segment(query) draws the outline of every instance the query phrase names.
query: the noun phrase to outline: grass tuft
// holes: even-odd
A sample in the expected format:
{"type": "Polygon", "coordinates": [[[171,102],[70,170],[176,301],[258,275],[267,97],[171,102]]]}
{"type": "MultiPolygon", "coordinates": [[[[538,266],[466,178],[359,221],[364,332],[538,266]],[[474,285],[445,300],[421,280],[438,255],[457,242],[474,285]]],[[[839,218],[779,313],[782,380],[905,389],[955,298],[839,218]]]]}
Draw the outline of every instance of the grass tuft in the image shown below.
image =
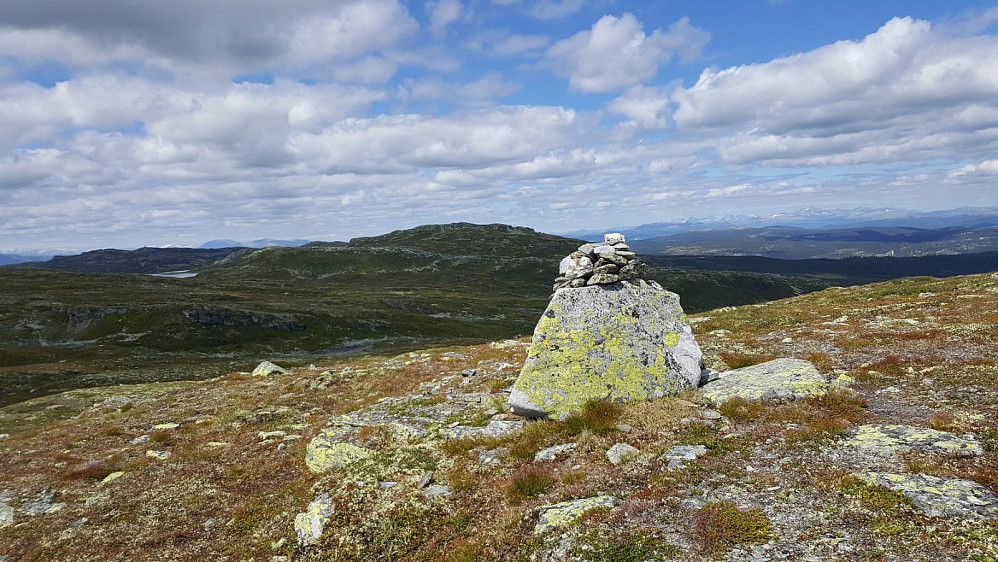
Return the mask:
{"type": "Polygon", "coordinates": [[[572,414],[564,420],[563,424],[573,436],[587,431],[597,435],[604,435],[616,431],[616,426],[624,412],[624,406],[615,402],[596,400],[588,400],[582,407],[580,411],[572,414]]]}
{"type": "Polygon", "coordinates": [[[539,467],[529,466],[515,473],[512,477],[507,489],[507,493],[511,500],[518,501],[539,496],[545,493],[555,484],[556,480],[550,469],[539,467]]]}
{"type": "Polygon", "coordinates": [[[721,555],[737,545],[756,545],[763,544],[775,537],[769,519],[759,509],[739,510],[733,501],[708,503],[696,513],[693,533],[703,554],[713,557],[721,555]]]}

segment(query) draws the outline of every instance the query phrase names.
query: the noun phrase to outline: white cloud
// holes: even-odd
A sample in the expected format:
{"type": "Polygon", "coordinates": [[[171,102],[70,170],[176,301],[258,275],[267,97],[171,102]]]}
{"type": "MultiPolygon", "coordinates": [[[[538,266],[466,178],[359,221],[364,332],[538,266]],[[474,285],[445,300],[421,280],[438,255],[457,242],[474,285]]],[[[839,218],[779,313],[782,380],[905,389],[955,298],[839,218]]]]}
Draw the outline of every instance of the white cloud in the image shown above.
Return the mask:
{"type": "Polygon", "coordinates": [[[994,159],[984,161],[979,164],[969,164],[959,169],[950,171],[947,176],[952,179],[970,176],[998,176],[998,159],[994,159]]]}
{"type": "Polygon", "coordinates": [[[446,27],[461,17],[463,7],[459,0],[438,0],[434,2],[427,2],[425,5],[427,11],[430,15],[430,25],[429,30],[435,37],[440,38],[446,34],[446,27]]]}
{"type": "Polygon", "coordinates": [[[631,124],[642,129],[651,130],[668,128],[671,114],[671,105],[669,101],[669,92],[672,88],[664,88],[644,86],[632,86],[625,94],[609,102],[606,107],[607,111],[628,116],[631,124]]]}
{"type": "Polygon", "coordinates": [[[998,148],[998,38],[955,36],[934,30],[928,22],[897,17],[861,41],[843,41],[804,53],[759,64],[704,71],[695,86],[677,91],[672,98],[678,106],[673,115],[681,132],[711,132],[721,136],[719,153],[726,162],[743,165],[758,163],[782,166],[824,166],[939,158],[963,159],[967,150],[983,154],[998,148]]]}
{"type": "Polygon", "coordinates": [[[559,76],[569,77],[571,91],[590,92],[607,92],[620,90],[649,80],[657,74],[660,65],[668,62],[678,55],[685,58],[696,56],[710,37],[706,32],[690,25],[687,18],[683,18],[669,27],[666,32],[657,29],[649,35],[645,34],[639,21],[632,14],[626,13],[619,18],[608,15],[596,22],[590,30],[580,32],[570,38],[558,42],[545,53],[545,60],[559,76]]]}

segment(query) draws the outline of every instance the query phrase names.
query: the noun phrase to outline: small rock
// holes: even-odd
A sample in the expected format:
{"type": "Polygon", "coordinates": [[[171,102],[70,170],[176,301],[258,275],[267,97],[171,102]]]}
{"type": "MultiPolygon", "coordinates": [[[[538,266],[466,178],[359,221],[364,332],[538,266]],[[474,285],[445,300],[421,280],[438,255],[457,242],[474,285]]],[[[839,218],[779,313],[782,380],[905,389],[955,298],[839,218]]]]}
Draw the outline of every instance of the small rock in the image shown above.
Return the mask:
{"type": "Polygon", "coordinates": [[[286,443],[279,443],[276,448],[278,451],[282,451],[288,448],[286,443]]]}
{"type": "Polygon", "coordinates": [[[15,514],[15,510],[4,502],[0,502],[0,529],[11,525],[14,523],[15,514]]]}
{"type": "Polygon", "coordinates": [[[398,482],[394,481],[380,481],[379,485],[381,489],[389,489],[394,487],[398,485],[398,482]]]}
{"type": "Polygon", "coordinates": [[[178,423],[163,423],[152,426],[151,431],[165,431],[175,429],[181,425],[178,423]]]}
{"type": "Polygon", "coordinates": [[[452,495],[452,491],[449,487],[441,485],[433,485],[428,487],[424,491],[424,496],[430,499],[452,495]]]}
{"type": "Polygon", "coordinates": [[[619,424],[614,427],[619,431],[625,433],[630,433],[633,429],[633,427],[627,424],[619,424]]]}
{"type": "Polygon", "coordinates": [[[717,420],[723,417],[721,413],[714,410],[705,409],[700,411],[700,418],[707,420],[717,420]]]}
{"type": "Polygon", "coordinates": [[[534,534],[541,534],[548,531],[571,524],[588,511],[598,508],[611,508],[619,504],[621,500],[613,496],[597,496],[593,497],[571,500],[541,507],[538,521],[534,529],[534,534]]]}
{"type": "Polygon", "coordinates": [[[461,375],[464,377],[472,377],[476,376],[477,372],[477,370],[472,368],[473,369],[467,369],[463,371],[462,371],[461,375]]]}
{"type": "Polygon", "coordinates": [[[159,460],[167,460],[173,456],[171,452],[167,451],[147,450],[145,454],[148,457],[153,458],[159,460]]]}
{"type": "Polygon", "coordinates": [[[0,439],[6,439],[10,437],[10,434],[4,433],[0,433],[0,439]]]}
{"type": "Polygon", "coordinates": [[[569,443],[557,445],[540,450],[535,455],[533,461],[534,463],[543,462],[556,461],[559,456],[567,456],[577,447],[577,443],[569,443]]]}
{"type": "Polygon", "coordinates": [[[100,483],[102,484],[106,484],[115,480],[119,478],[124,475],[124,471],[116,471],[107,475],[100,483]]]}
{"type": "Polygon", "coordinates": [[[618,465],[625,463],[637,457],[641,453],[638,449],[626,443],[615,443],[606,453],[606,455],[611,464],[618,465]]]}
{"type": "Polygon", "coordinates": [[[417,486],[418,489],[423,489],[430,485],[433,481],[434,477],[434,472],[428,471],[422,476],[417,486]]]}
{"type": "Polygon", "coordinates": [[[304,512],[297,514],[294,521],[294,526],[300,545],[316,545],[323,532],[325,525],[328,524],[335,509],[328,497],[321,496],[312,501],[304,512]]]}
{"type": "Polygon", "coordinates": [[[478,458],[478,462],[483,465],[488,466],[500,466],[502,463],[502,458],[508,456],[509,452],[509,449],[503,447],[499,447],[491,450],[480,451],[478,458]]]}
{"type": "Polygon", "coordinates": [[[281,439],[285,438],[287,434],[283,431],[262,431],[258,433],[258,437],[262,440],[281,439]]]}
{"type": "Polygon", "coordinates": [[[609,245],[620,244],[625,243],[625,236],[621,233],[604,233],[604,244],[609,245]]]}

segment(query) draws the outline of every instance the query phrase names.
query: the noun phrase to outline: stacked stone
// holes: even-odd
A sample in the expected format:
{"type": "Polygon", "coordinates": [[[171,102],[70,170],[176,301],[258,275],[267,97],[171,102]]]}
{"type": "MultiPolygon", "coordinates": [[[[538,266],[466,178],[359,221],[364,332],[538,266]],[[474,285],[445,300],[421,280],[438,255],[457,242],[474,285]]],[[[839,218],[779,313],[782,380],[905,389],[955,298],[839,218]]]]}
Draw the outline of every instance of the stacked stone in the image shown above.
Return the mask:
{"type": "Polygon", "coordinates": [[[639,275],[639,264],[634,253],[630,251],[623,235],[619,233],[609,233],[604,235],[604,243],[587,243],[561,261],[559,269],[560,276],[555,280],[554,290],[565,288],[577,288],[595,285],[607,285],[621,281],[636,279],[639,275]]]}

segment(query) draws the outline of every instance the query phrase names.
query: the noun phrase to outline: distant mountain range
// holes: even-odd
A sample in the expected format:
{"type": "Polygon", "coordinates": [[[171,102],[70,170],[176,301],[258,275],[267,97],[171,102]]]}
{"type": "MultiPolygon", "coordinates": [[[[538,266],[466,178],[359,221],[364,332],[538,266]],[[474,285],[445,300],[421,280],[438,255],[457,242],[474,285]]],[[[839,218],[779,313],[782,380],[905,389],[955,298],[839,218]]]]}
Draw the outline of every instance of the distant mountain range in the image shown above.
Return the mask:
{"type": "Polygon", "coordinates": [[[263,239],[259,239],[248,242],[242,242],[226,239],[211,240],[198,247],[204,249],[214,249],[236,247],[261,248],[274,246],[287,247],[296,247],[312,242],[309,240],[301,239],[289,240],[285,240],[267,238],[263,239]]]}
{"type": "Polygon", "coordinates": [[[706,218],[690,218],[678,221],[650,223],[634,226],[623,226],[597,230],[582,230],[560,233],[565,236],[587,240],[601,239],[604,232],[621,232],[632,242],[638,240],[704,230],[726,230],[738,228],[774,228],[787,227],[822,230],[870,227],[897,227],[921,229],[936,229],[950,227],[960,227],[972,229],[994,226],[998,226],[998,208],[978,208],[923,212],[917,212],[900,209],[877,209],[859,208],[844,210],[806,208],[793,213],[783,213],[766,216],[750,215],[734,215],[706,218]]]}

